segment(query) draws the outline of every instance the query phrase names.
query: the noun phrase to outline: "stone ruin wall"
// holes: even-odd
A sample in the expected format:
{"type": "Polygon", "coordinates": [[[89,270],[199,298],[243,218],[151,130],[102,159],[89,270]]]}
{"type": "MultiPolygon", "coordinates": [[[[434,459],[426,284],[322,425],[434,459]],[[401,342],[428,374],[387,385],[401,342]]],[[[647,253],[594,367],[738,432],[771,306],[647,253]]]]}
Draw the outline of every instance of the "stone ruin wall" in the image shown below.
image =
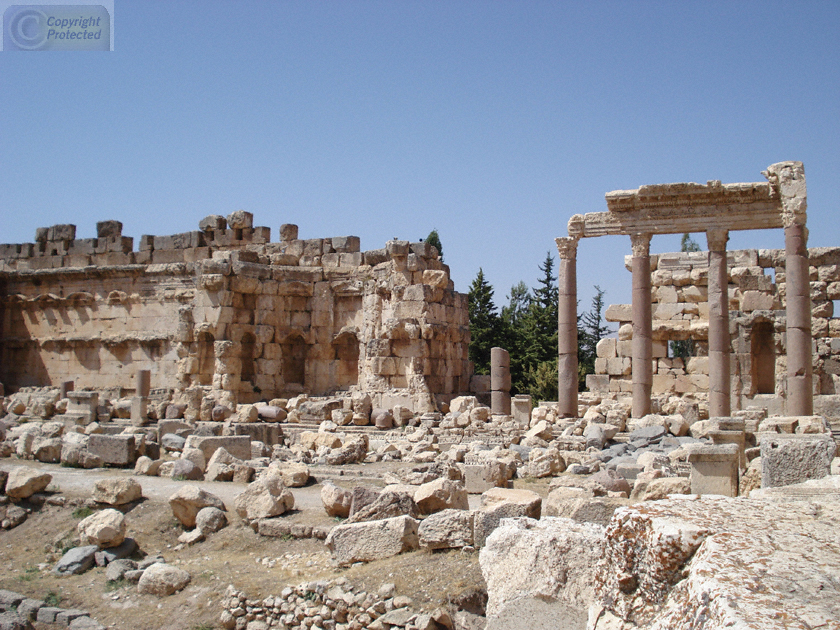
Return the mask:
{"type": "Polygon", "coordinates": [[[228,402],[246,403],[304,393],[316,396],[351,390],[370,394],[375,404],[390,407],[398,403],[419,412],[433,410],[436,403],[468,390],[471,370],[468,360],[469,327],[466,295],[455,292],[447,270],[432,245],[393,240],[382,249],[362,252],[358,236],[298,240],[296,225],[281,226],[280,242],[271,242],[269,227],[253,227],[250,213],[239,211],[227,217],[209,216],[199,223],[200,230],[171,236],[141,236],[138,252],[118,221],[99,222],[96,239],[75,239],[75,225],[59,225],[37,230],[35,243],[0,245],[0,379],[9,393],[25,386],[55,386],[74,380],[76,389],[119,389],[119,396],[133,391],[136,371],[150,370],[152,389],[204,388],[228,402]]]}
{"type": "MultiPolygon", "coordinates": [[[[785,251],[780,249],[727,251],[728,287],[730,316],[732,409],[745,409],[750,406],[765,407],[771,414],[782,415],[786,386],[785,295],[785,251]]],[[[653,254],[651,260],[653,355],[653,394],[686,394],[705,400],[709,386],[708,351],[708,322],[709,306],[707,300],[708,252],[653,254]],[[669,356],[668,341],[694,339],[696,355],[687,361],[669,356]]],[[[840,248],[809,248],[815,405],[831,417],[839,415],[833,409],[840,393],[840,317],[834,317],[834,300],[840,299],[840,248]]],[[[596,373],[586,378],[589,392],[610,393],[618,397],[631,394],[632,309],[630,304],[615,304],[606,309],[605,319],[619,325],[617,338],[602,339],[597,348],[596,373]]]]}

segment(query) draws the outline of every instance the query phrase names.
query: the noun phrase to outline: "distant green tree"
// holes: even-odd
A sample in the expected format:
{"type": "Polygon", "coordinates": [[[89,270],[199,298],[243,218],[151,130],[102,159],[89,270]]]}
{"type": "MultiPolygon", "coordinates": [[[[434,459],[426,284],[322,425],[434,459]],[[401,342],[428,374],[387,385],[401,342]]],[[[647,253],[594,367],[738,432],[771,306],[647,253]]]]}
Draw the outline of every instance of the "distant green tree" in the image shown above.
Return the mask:
{"type": "Polygon", "coordinates": [[[544,375],[551,370],[552,361],[554,366],[554,390],[556,398],[557,326],[559,291],[554,273],[554,261],[549,251],[544,262],[538,267],[543,274],[538,280],[538,286],[532,291],[531,300],[521,319],[521,341],[520,352],[523,370],[522,379],[522,387],[536,397],[541,397],[552,391],[551,386],[544,383],[544,375]]]}
{"type": "Polygon", "coordinates": [[[474,366],[474,373],[485,375],[490,373],[490,362],[491,348],[498,345],[502,338],[502,321],[493,302],[493,288],[486,280],[481,268],[471,285],[468,294],[468,304],[470,327],[469,357],[474,366]]]}
{"type": "Polygon", "coordinates": [[[524,376],[526,371],[523,353],[524,339],[522,322],[528,311],[531,300],[530,290],[524,282],[521,281],[512,287],[508,299],[508,305],[502,308],[501,315],[503,330],[503,340],[500,346],[505,348],[510,353],[511,394],[525,393],[526,383],[524,376]]]}
{"type": "Polygon", "coordinates": [[[443,251],[442,246],[437,229],[435,228],[428,235],[425,240],[426,243],[433,246],[437,249],[439,256],[441,262],[443,262],[443,251]]]}
{"type": "MultiPolygon", "coordinates": [[[[680,358],[686,361],[690,357],[695,356],[696,350],[694,341],[691,337],[684,340],[677,340],[669,342],[671,356],[675,358],[680,358]]],[[[682,237],[681,244],[681,252],[699,252],[701,249],[698,243],[694,241],[689,233],[685,233],[682,237]]]]}
{"type": "Polygon", "coordinates": [[[612,332],[609,326],[603,322],[604,299],[605,292],[597,284],[594,288],[596,292],[593,298],[590,310],[580,315],[578,319],[578,355],[579,377],[579,388],[582,392],[585,387],[585,378],[587,374],[591,374],[595,372],[596,347],[598,342],[612,332]]]}

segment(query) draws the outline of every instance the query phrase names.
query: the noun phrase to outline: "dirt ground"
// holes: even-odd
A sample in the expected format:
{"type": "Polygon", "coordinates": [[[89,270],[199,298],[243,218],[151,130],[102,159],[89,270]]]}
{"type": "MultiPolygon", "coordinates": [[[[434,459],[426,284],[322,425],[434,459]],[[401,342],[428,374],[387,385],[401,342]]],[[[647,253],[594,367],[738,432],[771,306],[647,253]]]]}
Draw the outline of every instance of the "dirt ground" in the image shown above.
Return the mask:
{"type": "MultiPolygon", "coordinates": [[[[384,581],[396,584],[398,594],[410,596],[418,607],[430,609],[453,600],[468,599],[485,588],[478,564],[478,553],[455,550],[444,552],[418,551],[376,562],[345,568],[336,567],[323,541],[261,537],[242,523],[233,510],[233,498],[243,490],[245,484],[173,481],[165,478],[136,477],[143,487],[144,500],[125,506],[129,536],[136,540],[140,551],[135,557],[162,555],[167,562],[187,570],[193,579],[187,589],[164,599],[138,593],[136,585],[107,583],[104,568],[96,567],[80,576],[58,577],[50,573],[63,548],[71,543],[81,516],[79,508],[91,497],[93,485],[99,478],[129,475],[129,471],[113,470],[86,471],[26,461],[2,460],[0,469],[9,470],[18,465],[37,467],[54,475],[49,491],[68,500],[66,506],[35,506],[27,521],[10,531],[0,530],[0,588],[12,590],[34,598],[46,599],[63,608],[81,608],[108,628],[132,630],[207,630],[217,627],[224,591],[230,583],[255,599],[278,594],[284,586],[343,576],[358,589],[376,592],[384,581]],[[177,538],[184,531],[168,507],[167,498],[184,484],[197,484],[223,499],[228,507],[229,526],[194,546],[179,546],[177,538]]],[[[291,523],[304,523],[315,526],[333,526],[337,521],[327,516],[320,502],[320,485],[292,489],[297,509],[283,517],[291,523]]],[[[359,483],[352,474],[335,480],[339,485],[350,487],[359,483]]],[[[527,487],[545,495],[547,487],[528,483],[527,487]]],[[[471,507],[478,505],[478,496],[471,496],[471,507]]],[[[49,625],[37,625],[38,630],[46,630],[49,625]]]]}

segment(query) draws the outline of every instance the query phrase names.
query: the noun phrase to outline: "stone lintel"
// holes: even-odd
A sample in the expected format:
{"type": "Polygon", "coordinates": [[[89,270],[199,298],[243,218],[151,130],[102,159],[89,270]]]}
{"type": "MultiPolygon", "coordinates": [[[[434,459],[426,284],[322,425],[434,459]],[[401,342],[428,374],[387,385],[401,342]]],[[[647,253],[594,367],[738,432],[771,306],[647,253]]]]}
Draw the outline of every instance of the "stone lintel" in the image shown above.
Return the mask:
{"type": "Polygon", "coordinates": [[[691,449],[688,455],[688,462],[715,462],[713,461],[726,462],[739,459],[739,449],[737,445],[732,444],[705,445],[691,449]]]}

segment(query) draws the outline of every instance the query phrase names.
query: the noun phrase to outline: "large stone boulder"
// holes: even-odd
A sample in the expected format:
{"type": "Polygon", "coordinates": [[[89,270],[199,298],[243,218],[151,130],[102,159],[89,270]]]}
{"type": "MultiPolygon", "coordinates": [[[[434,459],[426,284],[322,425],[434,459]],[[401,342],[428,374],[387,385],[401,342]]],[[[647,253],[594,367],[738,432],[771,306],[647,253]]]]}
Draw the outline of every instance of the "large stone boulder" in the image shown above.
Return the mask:
{"type": "Polygon", "coordinates": [[[337,563],[344,566],[357,562],[367,562],[395,556],[400,553],[417,549],[419,545],[418,527],[420,523],[415,519],[404,515],[386,519],[357,523],[346,523],[333,527],[325,542],[337,563]]]}
{"type": "Polygon", "coordinates": [[[439,478],[430,482],[422,484],[414,494],[414,499],[421,513],[430,514],[446,509],[452,509],[469,510],[468,493],[463,484],[446,478],[439,478]]]}
{"type": "Polygon", "coordinates": [[[545,518],[537,521],[529,518],[516,518],[506,521],[489,536],[479,556],[479,562],[487,586],[488,600],[486,611],[489,625],[499,617],[527,619],[535,600],[551,603],[553,621],[551,627],[575,629],[586,628],[588,609],[595,597],[594,569],[602,558],[604,547],[604,527],[560,518],[545,518]]]}
{"type": "Polygon", "coordinates": [[[196,517],[196,529],[200,531],[205,536],[218,531],[227,526],[228,522],[225,512],[215,507],[205,507],[199,511],[196,517]]]}
{"type": "Polygon", "coordinates": [[[352,492],[338,486],[329,482],[325,482],[322,487],[320,495],[322,503],[327,514],[332,517],[348,518],[352,500],[352,492]]]}
{"type": "Polygon", "coordinates": [[[6,493],[9,498],[13,500],[21,500],[29,498],[35,493],[43,491],[49,485],[52,480],[52,475],[22,466],[14,469],[10,472],[6,482],[6,493]]]}
{"type": "Polygon", "coordinates": [[[93,566],[95,559],[95,554],[99,549],[98,545],[86,545],[88,546],[75,547],[67,551],[57,563],[53,569],[53,573],[63,576],[79,574],[85,572],[93,566]]]}
{"type": "Polygon", "coordinates": [[[222,500],[218,497],[200,488],[190,485],[185,485],[169,498],[169,503],[174,516],[187,528],[193,528],[196,524],[196,517],[199,511],[206,507],[215,507],[221,510],[225,510],[225,506],[222,500]]]}
{"type": "Polygon", "coordinates": [[[78,523],[77,528],[82,545],[95,545],[103,549],[120,545],[125,540],[126,526],[125,516],[118,510],[111,508],[94,513],[78,523]]]}
{"type": "Polygon", "coordinates": [[[371,503],[355,511],[351,510],[351,515],[346,522],[353,523],[385,519],[403,515],[418,519],[420,512],[417,505],[411,495],[401,492],[393,492],[386,489],[371,503]]]}
{"type": "Polygon", "coordinates": [[[303,487],[308,483],[310,475],[309,469],[305,464],[297,462],[270,462],[268,469],[267,474],[277,474],[281,476],[283,483],[286,487],[303,487]]]}
{"type": "Polygon", "coordinates": [[[161,597],[171,595],[185,588],[190,582],[190,575],[187,571],[165,563],[154,563],[143,571],[138,584],[138,592],[145,594],[155,595],[161,597]]]}
{"type": "Polygon", "coordinates": [[[460,548],[473,544],[473,529],[474,513],[468,510],[456,509],[446,509],[429,516],[422,521],[418,530],[419,538],[421,547],[433,549],[460,548]]]}
{"type": "Polygon", "coordinates": [[[281,477],[274,475],[268,475],[249,484],[244,492],[235,498],[235,509],[241,518],[249,521],[253,521],[262,518],[268,518],[281,515],[294,507],[294,498],[291,492],[284,485],[281,477]]]}
{"type": "Polygon", "coordinates": [[[474,542],[476,547],[482,547],[486,539],[499,524],[502,518],[526,517],[539,520],[541,513],[542,498],[536,493],[528,490],[518,489],[492,488],[481,495],[481,508],[475,512],[474,531],[474,542]]]}
{"type": "Polygon", "coordinates": [[[160,477],[169,477],[176,480],[192,480],[194,481],[203,480],[203,471],[191,461],[187,459],[176,459],[178,460],[166,461],[160,465],[158,473],[160,477]]]}
{"type": "Polygon", "coordinates": [[[127,504],[142,498],[142,487],[137,481],[131,478],[111,478],[97,481],[94,487],[93,499],[97,502],[115,506],[127,504]]]}
{"type": "Polygon", "coordinates": [[[345,441],[341,448],[335,449],[326,456],[326,463],[330,465],[342,465],[363,462],[367,455],[368,451],[368,439],[365,434],[360,436],[355,436],[345,441]]]}

